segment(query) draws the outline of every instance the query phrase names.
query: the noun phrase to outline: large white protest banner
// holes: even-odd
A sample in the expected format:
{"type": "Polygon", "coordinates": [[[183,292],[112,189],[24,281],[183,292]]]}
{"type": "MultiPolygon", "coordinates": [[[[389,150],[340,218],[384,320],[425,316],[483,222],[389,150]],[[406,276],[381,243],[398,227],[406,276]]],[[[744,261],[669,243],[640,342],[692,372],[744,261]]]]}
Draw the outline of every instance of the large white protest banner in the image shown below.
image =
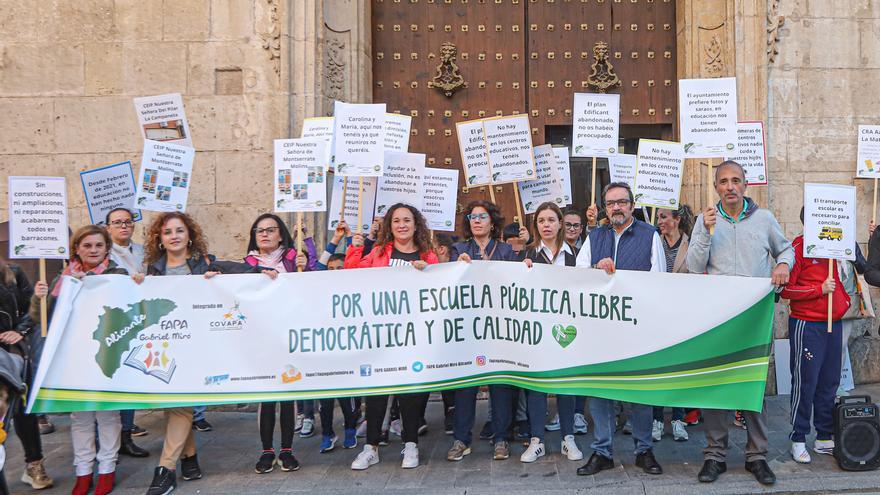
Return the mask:
{"type": "Polygon", "coordinates": [[[195,153],[194,148],[167,143],[145,140],[140,171],[138,177],[136,199],[135,206],[142,209],[161,212],[170,211],[185,211],[191,182],[192,170],[195,153]]]}
{"type": "Polygon", "coordinates": [[[687,158],[720,158],[735,152],[737,141],[737,103],[736,78],[694,79],[679,79],[679,112],[681,131],[681,140],[687,158]]]}
{"type": "Polygon", "coordinates": [[[761,411],[769,362],[775,294],[769,279],[620,271],[611,277],[599,270],[479,261],[433,265],[420,272],[408,266],[282,274],[274,281],[260,274],[201,277],[149,277],[139,286],[126,276],[106,275],[64,280],[29,402],[30,412],[129,409],[409,393],[490,384],[507,384],[545,392],[584,395],[652,405],[761,411]],[[698,301],[682,319],[681,308],[657,294],[674,294],[683,301],[698,301]]]}
{"type": "Polygon", "coordinates": [[[274,212],[312,212],[327,211],[326,195],[326,179],[327,173],[325,169],[326,143],[322,138],[301,138],[297,139],[278,139],[274,141],[274,212]]]}
{"type": "Polygon", "coordinates": [[[535,165],[529,121],[527,115],[521,114],[512,116],[491,118],[483,120],[487,154],[493,184],[500,184],[514,182],[522,180],[532,180],[535,176],[535,165]]]}
{"type": "Polygon", "coordinates": [[[518,182],[519,191],[524,213],[529,214],[534,213],[543,202],[551,202],[560,207],[565,207],[563,183],[559,177],[558,168],[555,159],[555,154],[550,143],[533,148],[536,165],[536,176],[534,180],[518,182]]]}
{"type": "Polygon", "coordinates": [[[375,216],[384,216],[395,203],[404,203],[418,208],[422,205],[424,191],[423,180],[426,159],[425,154],[385,151],[385,173],[378,181],[375,203],[375,216]]]}
{"type": "Polygon", "coordinates": [[[338,176],[381,176],[383,171],[385,140],[386,104],[350,104],[336,101],[334,109],[334,128],[331,161],[338,176]]]}
{"type": "Polygon", "coordinates": [[[135,178],[130,160],[92,170],[81,172],[80,176],[91,224],[103,224],[109,212],[117,208],[126,208],[132,211],[133,221],[140,221],[142,217],[140,210],[133,207],[136,190],[135,178]]]}
{"type": "Polygon", "coordinates": [[[619,144],[620,94],[582,93],[574,93],[572,138],[573,156],[582,157],[605,157],[617,154],[619,144]]]}
{"type": "Polygon", "coordinates": [[[856,176],[859,178],[880,178],[880,125],[858,125],[858,147],[857,170],[856,176]]]}
{"type": "Polygon", "coordinates": [[[358,229],[358,182],[350,181],[345,187],[345,178],[340,176],[334,176],[330,205],[328,213],[328,230],[334,230],[340,219],[343,218],[353,233],[360,233],[365,234],[369,232],[369,228],[372,221],[370,214],[374,211],[378,179],[377,177],[363,177],[362,210],[361,223],[360,229],[358,229]],[[345,206],[344,217],[340,217],[342,213],[343,202],[345,206]],[[346,199],[343,201],[343,191],[346,199]]]}
{"type": "Polygon", "coordinates": [[[638,159],[638,155],[619,154],[608,158],[609,173],[611,182],[620,182],[628,184],[633,190],[635,187],[635,180],[636,168],[638,159]]]}
{"type": "Polygon", "coordinates": [[[385,134],[384,145],[386,151],[407,152],[409,143],[412,117],[405,115],[394,113],[386,113],[385,118],[385,134]]]}
{"type": "Polygon", "coordinates": [[[569,205],[573,202],[571,178],[569,147],[554,147],[553,150],[559,176],[563,189],[563,193],[564,205],[569,205]]]}
{"type": "Polygon", "coordinates": [[[743,167],[748,185],[768,185],[765,140],[763,122],[759,121],[753,122],[738,122],[737,127],[737,145],[734,153],[725,155],[725,159],[735,161],[743,167]]]}
{"type": "Polygon", "coordinates": [[[673,142],[641,139],[639,143],[634,192],[636,205],[672,209],[678,209],[684,164],[684,153],[681,143],[673,142]]]}
{"type": "Polygon", "coordinates": [[[485,135],[482,120],[455,123],[466,185],[470,187],[475,186],[491,184],[491,173],[489,165],[485,140],[485,135]]]}
{"type": "Polygon", "coordinates": [[[50,259],[67,259],[69,255],[66,182],[64,177],[42,177],[8,176],[9,243],[9,259],[37,258],[50,259]]]}
{"type": "Polygon", "coordinates": [[[429,230],[454,231],[458,188],[458,179],[459,171],[454,169],[425,168],[423,177],[424,193],[421,211],[425,217],[429,230]]]}
{"type": "Polygon", "coordinates": [[[141,128],[142,137],[146,140],[165,142],[189,147],[193,146],[190,132],[181,96],[179,93],[134,98],[134,104],[141,128]]]}
{"type": "Polygon", "coordinates": [[[855,215],[856,209],[856,188],[852,186],[825,184],[805,183],[804,188],[804,257],[855,261],[856,225],[855,215]]]}

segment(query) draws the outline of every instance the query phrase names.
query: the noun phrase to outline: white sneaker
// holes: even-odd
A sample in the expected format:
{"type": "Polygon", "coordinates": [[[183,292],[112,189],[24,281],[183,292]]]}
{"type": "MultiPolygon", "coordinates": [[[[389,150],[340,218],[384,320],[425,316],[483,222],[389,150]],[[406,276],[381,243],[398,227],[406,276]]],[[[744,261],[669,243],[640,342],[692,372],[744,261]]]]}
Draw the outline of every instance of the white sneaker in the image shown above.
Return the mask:
{"type": "Polygon", "coordinates": [[[395,419],[390,423],[389,428],[390,433],[391,433],[399,437],[401,437],[402,433],[402,428],[400,419],[395,419]]]}
{"type": "Polygon", "coordinates": [[[560,430],[561,426],[560,425],[559,414],[557,413],[545,426],[545,431],[556,431],[560,430]]]}
{"type": "Polygon", "coordinates": [[[356,432],[356,437],[361,438],[366,438],[367,423],[366,421],[362,421],[358,426],[356,432]]]}
{"type": "Polygon", "coordinates": [[[816,440],[814,443],[813,449],[816,453],[826,455],[834,455],[835,443],[833,439],[829,440],[816,440]]]}
{"type": "Polygon", "coordinates": [[[532,437],[529,445],[525,451],[522,454],[520,458],[521,462],[526,463],[535,462],[539,458],[544,456],[546,451],[544,445],[539,438],[532,437]]]}
{"type": "Polygon", "coordinates": [[[652,441],[657,442],[661,440],[664,428],[664,423],[661,421],[653,420],[652,431],[652,441]]]}
{"type": "Polygon", "coordinates": [[[575,434],[588,434],[588,424],[584,415],[580,413],[576,413],[574,416],[574,430],[575,434]]]}
{"type": "Polygon", "coordinates": [[[568,460],[573,461],[578,461],[583,459],[583,453],[578,447],[576,443],[573,435],[566,435],[563,440],[561,446],[561,453],[566,456],[568,460]]]}
{"type": "Polygon", "coordinates": [[[299,434],[301,438],[306,438],[310,437],[314,435],[314,419],[310,418],[304,418],[301,429],[299,434]]]}
{"type": "Polygon", "coordinates": [[[671,424],[672,428],[674,441],[678,442],[689,441],[689,436],[686,429],[686,423],[681,420],[673,420],[671,424]]]}
{"type": "Polygon", "coordinates": [[[295,432],[299,432],[302,429],[304,417],[305,417],[304,414],[297,414],[296,418],[295,419],[295,432]]]}
{"type": "Polygon", "coordinates": [[[401,467],[405,469],[411,469],[419,466],[419,453],[417,444],[413,442],[406,442],[404,449],[400,452],[403,456],[401,467]]]}
{"type": "Polygon", "coordinates": [[[811,463],[811,457],[808,450],[807,450],[805,442],[792,442],[791,447],[791,455],[794,460],[799,463],[806,464],[811,463]]]}
{"type": "Polygon", "coordinates": [[[363,450],[351,464],[351,470],[366,470],[371,466],[378,463],[379,461],[378,449],[370,444],[364,446],[363,450]]]}

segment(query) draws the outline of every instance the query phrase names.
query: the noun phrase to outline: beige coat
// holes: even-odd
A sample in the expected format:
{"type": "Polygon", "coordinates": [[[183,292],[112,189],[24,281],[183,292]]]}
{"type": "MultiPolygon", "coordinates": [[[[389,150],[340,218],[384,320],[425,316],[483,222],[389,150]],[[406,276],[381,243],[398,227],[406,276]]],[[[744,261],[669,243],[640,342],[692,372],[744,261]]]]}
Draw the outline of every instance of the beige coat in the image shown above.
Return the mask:
{"type": "Polygon", "coordinates": [[[681,243],[675,259],[674,261],[672,273],[689,273],[686,261],[689,241],[687,234],[682,234],[681,243]]]}

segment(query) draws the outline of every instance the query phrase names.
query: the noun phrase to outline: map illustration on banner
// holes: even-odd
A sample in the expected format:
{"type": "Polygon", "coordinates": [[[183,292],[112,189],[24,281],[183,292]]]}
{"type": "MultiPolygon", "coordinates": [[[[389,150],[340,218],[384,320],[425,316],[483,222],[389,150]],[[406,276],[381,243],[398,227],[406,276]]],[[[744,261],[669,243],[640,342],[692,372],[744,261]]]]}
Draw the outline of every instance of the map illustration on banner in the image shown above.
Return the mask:
{"type": "Polygon", "coordinates": [[[326,180],[327,172],[324,167],[326,143],[322,138],[301,138],[299,139],[279,139],[274,141],[274,174],[275,178],[274,199],[274,212],[311,212],[326,211],[326,180]]]}
{"type": "Polygon", "coordinates": [[[880,178],[880,125],[858,125],[858,148],[857,169],[856,178],[880,178]]]}
{"type": "Polygon", "coordinates": [[[681,131],[681,138],[686,158],[719,158],[736,153],[737,137],[737,105],[736,78],[694,79],[679,79],[679,112],[681,131]]]}
{"type": "Polygon", "coordinates": [[[619,150],[620,94],[584,93],[575,93],[574,98],[572,138],[573,156],[582,157],[606,157],[615,155],[619,150]]]}
{"type": "Polygon", "coordinates": [[[350,104],[336,101],[334,113],[334,129],[331,161],[338,176],[373,177],[381,176],[383,172],[385,140],[386,104],[350,104]]]}
{"type": "Polygon", "coordinates": [[[424,193],[421,210],[426,219],[429,229],[443,231],[454,231],[458,188],[458,179],[459,171],[454,169],[430,168],[425,168],[423,177],[424,193]]]}
{"type": "Polygon", "coordinates": [[[639,143],[636,170],[634,194],[636,205],[670,209],[678,209],[680,194],[684,164],[684,152],[681,144],[676,142],[641,139],[639,143]]]}
{"type": "Polygon", "coordinates": [[[856,190],[854,186],[806,183],[804,187],[804,257],[855,261],[856,257],[855,251],[856,239],[856,190]]]}
{"type": "Polygon", "coordinates": [[[89,213],[91,224],[103,224],[108,213],[116,208],[126,208],[132,211],[133,221],[140,221],[142,217],[140,210],[133,207],[136,190],[135,178],[130,160],[92,170],[81,172],[80,176],[89,213]]]}
{"type": "Polygon", "coordinates": [[[456,123],[456,129],[467,187],[492,184],[486,146],[483,120],[472,121],[456,123]]]}
{"type": "Polygon", "coordinates": [[[171,143],[189,147],[193,146],[190,132],[184,109],[181,95],[176,93],[153,96],[134,98],[134,104],[141,128],[142,138],[148,140],[171,143]]]}
{"type": "Polygon", "coordinates": [[[69,259],[69,251],[66,182],[64,177],[34,177],[8,176],[9,243],[9,259],[69,259]]]}
{"type": "Polygon", "coordinates": [[[191,182],[192,169],[195,152],[193,148],[166,143],[145,140],[140,171],[138,178],[135,207],[147,210],[164,212],[171,211],[185,211],[191,182]]]}
{"type": "Polygon", "coordinates": [[[501,184],[535,179],[535,165],[529,121],[527,115],[521,114],[507,117],[497,117],[483,120],[483,126],[485,134],[486,148],[490,171],[492,175],[491,180],[492,184],[501,184]]]}
{"type": "Polygon", "coordinates": [[[746,181],[748,185],[768,185],[765,140],[763,122],[757,121],[755,122],[738,122],[737,127],[738,142],[734,154],[725,155],[725,160],[733,160],[742,166],[746,175],[746,181]]]}

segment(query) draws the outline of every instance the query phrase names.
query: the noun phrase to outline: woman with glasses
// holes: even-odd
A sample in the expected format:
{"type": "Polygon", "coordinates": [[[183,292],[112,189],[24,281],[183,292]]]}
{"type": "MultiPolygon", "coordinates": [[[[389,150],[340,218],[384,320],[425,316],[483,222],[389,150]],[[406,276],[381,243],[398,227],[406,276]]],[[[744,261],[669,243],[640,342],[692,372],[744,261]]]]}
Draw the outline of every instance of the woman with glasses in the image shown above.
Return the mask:
{"type": "MultiPolygon", "coordinates": [[[[450,260],[468,262],[475,260],[508,261],[520,261],[511,246],[501,240],[505,223],[499,208],[493,203],[486,201],[473,201],[464,210],[463,232],[466,240],[453,244],[450,255],[450,260]]],[[[490,385],[491,403],[490,407],[491,435],[495,442],[493,458],[497,460],[507,459],[509,455],[510,428],[518,391],[516,387],[505,385],[490,385]]],[[[475,422],[476,399],[479,387],[467,387],[455,390],[455,406],[453,418],[453,444],[447,453],[447,461],[458,461],[471,453],[472,432],[475,422]]],[[[519,238],[526,242],[529,237],[528,229],[521,225],[519,238]]]]}
{"type": "MultiPolygon", "coordinates": [[[[304,252],[297,253],[293,246],[293,239],[284,222],[274,214],[267,213],[259,216],[252,224],[247,248],[248,252],[244,260],[249,266],[273,269],[280,273],[308,271],[308,255],[304,252]]],[[[276,402],[265,402],[258,405],[258,424],[263,450],[255,467],[255,473],[261,474],[272,472],[276,463],[276,459],[273,441],[276,419],[276,402]]],[[[296,420],[295,401],[280,401],[281,449],[277,461],[283,471],[293,471],[299,467],[292,452],[292,445],[296,420]]]]}
{"type": "Polygon", "coordinates": [[[583,242],[583,235],[586,224],[586,219],[580,211],[574,208],[568,208],[563,215],[563,231],[565,243],[574,250],[575,256],[583,242]]]}

